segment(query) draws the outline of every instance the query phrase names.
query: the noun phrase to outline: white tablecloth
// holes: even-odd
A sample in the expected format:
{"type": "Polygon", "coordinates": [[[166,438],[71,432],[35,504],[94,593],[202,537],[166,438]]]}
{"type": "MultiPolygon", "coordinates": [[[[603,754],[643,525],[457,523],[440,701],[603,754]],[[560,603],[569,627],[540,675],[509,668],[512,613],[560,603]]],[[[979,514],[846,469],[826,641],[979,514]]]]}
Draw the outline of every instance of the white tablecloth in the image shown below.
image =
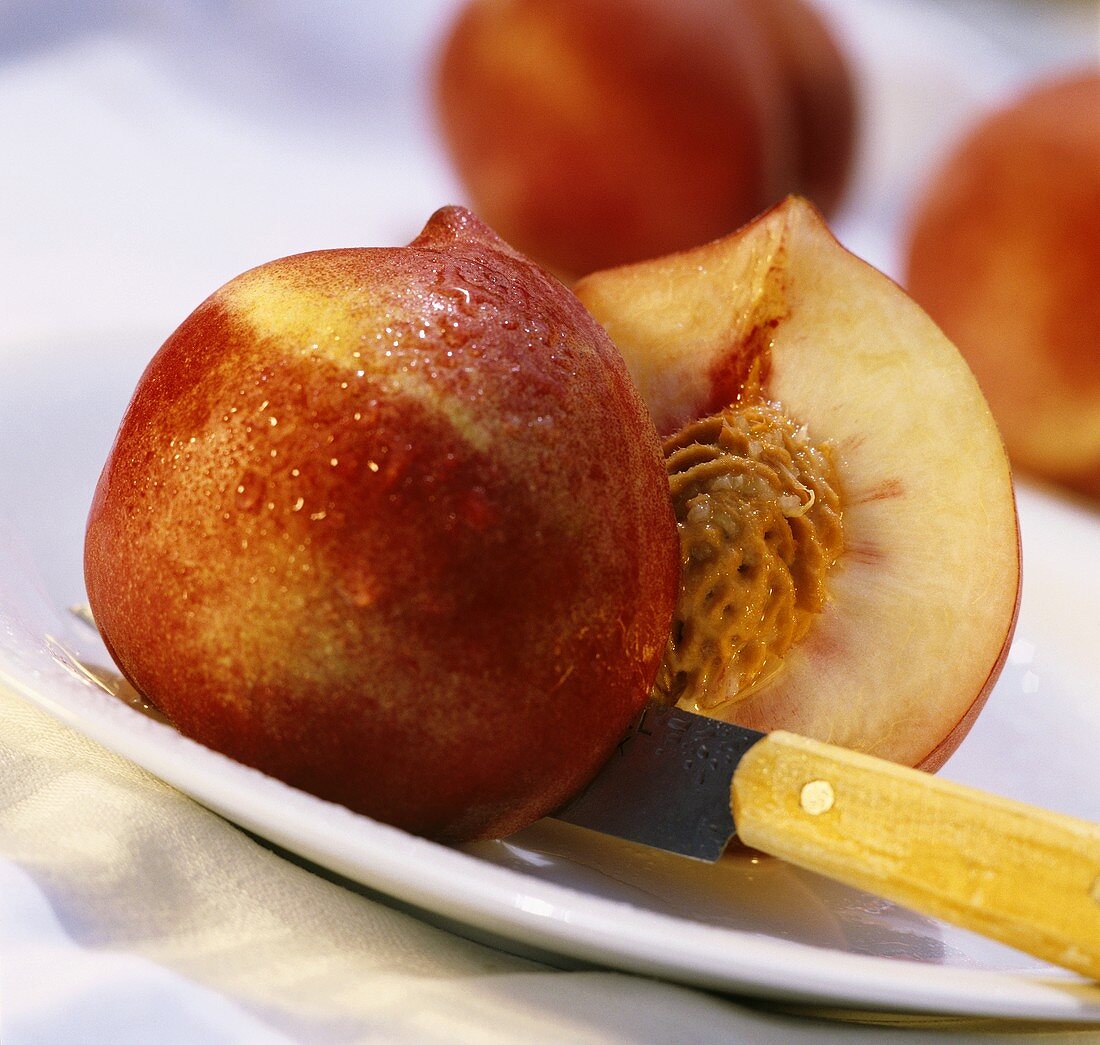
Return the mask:
{"type": "Polygon", "coordinates": [[[473,943],[295,865],[171,788],[5,691],[0,691],[0,1039],[7,1045],[176,1045],[299,1042],[315,1045],[357,1042],[700,1043],[744,1041],[785,1044],[898,1040],[909,1045],[938,1041],[947,1029],[952,1042],[1018,1041],[1021,1033],[1070,1042],[1096,1041],[1100,1032],[1085,1028],[1012,1025],[983,1020],[882,1018],[880,1026],[841,1024],[771,1013],[731,999],[615,972],[562,972],[473,943]]]}

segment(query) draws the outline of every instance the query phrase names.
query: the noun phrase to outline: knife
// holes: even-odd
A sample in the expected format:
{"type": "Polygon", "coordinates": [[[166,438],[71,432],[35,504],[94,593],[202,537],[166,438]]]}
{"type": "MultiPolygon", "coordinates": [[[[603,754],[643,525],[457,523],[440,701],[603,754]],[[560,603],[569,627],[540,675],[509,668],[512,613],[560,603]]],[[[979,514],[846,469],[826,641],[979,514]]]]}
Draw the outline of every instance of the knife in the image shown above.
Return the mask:
{"type": "Polygon", "coordinates": [[[554,814],[556,819],[641,844],[706,861],[717,860],[734,834],[750,847],[1001,942],[1094,979],[1100,979],[1100,826],[960,785],[874,757],[781,731],[763,733],[650,701],[590,785],[554,814]]]}

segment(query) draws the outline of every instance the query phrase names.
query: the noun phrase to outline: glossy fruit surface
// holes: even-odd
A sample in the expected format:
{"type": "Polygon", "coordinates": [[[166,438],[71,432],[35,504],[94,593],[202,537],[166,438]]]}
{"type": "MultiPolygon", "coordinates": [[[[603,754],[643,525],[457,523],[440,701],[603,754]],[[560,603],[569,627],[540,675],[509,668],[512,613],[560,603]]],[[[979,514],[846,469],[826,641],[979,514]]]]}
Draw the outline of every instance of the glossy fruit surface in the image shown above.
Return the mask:
{"type": "Polygon", "coordinates": [[[408,830],[451,841],[506,834],[551,809],[579,787],[606,757],[647,695],[665,641],[676,581],[676,538],[656,433],[613,345],[571,294],[460,208],[440,210],[408,248],[323,251],[282,259],[242,274],[207,299],[165,343],[141,378],[98,486],[86,533],[86,582],[95,617],[120,668],[186,735],[293,784],[408,830]]]}

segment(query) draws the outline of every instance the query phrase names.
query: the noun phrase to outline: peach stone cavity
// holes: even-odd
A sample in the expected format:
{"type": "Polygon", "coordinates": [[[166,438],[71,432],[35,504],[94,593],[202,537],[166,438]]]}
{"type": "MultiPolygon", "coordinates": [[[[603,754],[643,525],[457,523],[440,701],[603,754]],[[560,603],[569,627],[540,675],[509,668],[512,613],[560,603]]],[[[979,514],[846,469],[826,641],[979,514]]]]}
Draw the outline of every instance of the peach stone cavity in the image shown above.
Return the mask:
{"type": "Polygon", "coordinates": [[[780,406],[758,397],[739,401],[716,414],[690,423],[666,440],[663,447],[681,544],[681,586],[667,649],[653,688],[655,698],[694,711],[713,712],[740,701],[767,684],[781,668],[785,654],[805,636],[827,599],[826,576],[843,551],[841,500],[830,451],[811,442],[806,428],[788,417],[780,406]]]}

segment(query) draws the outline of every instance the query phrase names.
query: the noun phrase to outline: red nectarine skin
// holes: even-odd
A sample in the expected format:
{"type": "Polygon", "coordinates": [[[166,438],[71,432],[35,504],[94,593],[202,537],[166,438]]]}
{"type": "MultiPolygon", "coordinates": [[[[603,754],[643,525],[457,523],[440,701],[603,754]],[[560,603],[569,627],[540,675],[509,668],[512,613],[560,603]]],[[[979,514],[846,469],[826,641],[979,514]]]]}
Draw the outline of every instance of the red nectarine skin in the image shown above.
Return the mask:
{"type": "Polygon", "coordinates": [[[611,341],[572,295],[459,208],[440,210],[409,248],[333,250],[287,258],[245,273],[209,297],[166,342],[141,379],[97,489],[87,530],[86,579],[94,615],[122,672],[186,734],[297,786],[412,831],[447,840],[504,835],[554,808],[596,771],[645,699],[661,656],[675,596],[678,545],[656,433],[611,341]]]}

